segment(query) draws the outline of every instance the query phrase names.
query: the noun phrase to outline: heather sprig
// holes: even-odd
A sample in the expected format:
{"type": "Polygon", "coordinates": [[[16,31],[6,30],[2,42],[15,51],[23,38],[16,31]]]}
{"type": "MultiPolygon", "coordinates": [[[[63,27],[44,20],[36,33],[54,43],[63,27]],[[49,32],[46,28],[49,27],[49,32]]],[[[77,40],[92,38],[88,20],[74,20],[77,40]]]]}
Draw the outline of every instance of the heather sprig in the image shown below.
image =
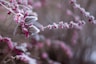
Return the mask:
{"type": "Polygon", "coordinates": [[[81,13],[86,17],[87,17],[89,22],[93,24],[96,24],[96,22],[95,17],[90,14],[89,12],[85,11],[85,9],[84,8],[79,5],[81,4],[77,4],[77,1],[75,0],[70,0],[70,2],[73,6],[74,8],[80,10],[81,13]]]}
{"type": "Polygon", "coordinates": [[[16,57],[16,59],[21,61],[25,63],[28,63],[28,64],[33,64],[33,63],[36,64],[36,60],[28,56],[28,54],[27,54],[27,44],[26,43],[22,43],[21,45],[18,45],[16,42],[12,42],[10,38],[7,37],[2,37],[2,36],[0,36],[0,46],[1,44],[4,44],[4,42],[9,49],[6,48],[6,50],[4,49],[1,51],[1,49],[2,47],[0,47],[0,53],[5,54],[6,55],[7,54],[7,56],[1,62],[5,62],[6,63],[13,60],[9,60],[12,59],[15,60],[16,57]],[[7,50],[11,52],[7,52],[7,50]],[[5,59],[7,59],[7,61],[5,59]],[[3,51],[3,50],[5,50],[3,51]],[[7,52],[7,53],[6,53],[7,52]],[[8,54],[7,53],[8,53],[8,54]],[[8,58],[8,59],[7,58],[8,58]]]}
{"type": "MultiPolygon", "coordinates": [[[[2,0],[0,2],[1,5],[6,8],[9,11],[8,14],[13,13],[14,14],[14,20],[20,27],[21,30],[25,34],[26,37],[29,37],[29,35],[34,35],[34,33],[32,33],[32,31],[28,29],[34,29],[35,30],[35,34],[38,33],[40,31],[40,29],[38,29],[35,25],[32,25],[36,22],[38,23],[37,20],[38,20],[38,17],[37,14],[35,12],[33,12],[33,10],[32,10],[32,6],[28,5],[28,2],[24,0],[24,1],[23,0],[21,4],[20,3],[18,4],[18,2],[16,0],[11,0],[8,2],[8,1],[2,0]],[[25,6],[25,5],[27,5],[25,6]],[[23,4],[22,3],[23,3],[23,4]]],[[[15,29],[15,32],[16,32],[17,29],[15,29]]],[[[18,26],[17,26],[18,27],[18,26]]],[[[34,32],[34,31],[33,31],[34,32]]],[[[15,33],[14,33],[15,34],[15,33]]]]}
{"type": "Polygon", "coordinates": [[[61,29],[65,28],[66,29],[73,28],[80,29],[85,23],[85,21],[78,21],[77,23],[72,21],[68,23],[66,21],[65,24],[62,20],[61,22],[58,23],[60,24],[53,23],[52,25],[48,25],[43,28],[46,29],[61,29]]]}

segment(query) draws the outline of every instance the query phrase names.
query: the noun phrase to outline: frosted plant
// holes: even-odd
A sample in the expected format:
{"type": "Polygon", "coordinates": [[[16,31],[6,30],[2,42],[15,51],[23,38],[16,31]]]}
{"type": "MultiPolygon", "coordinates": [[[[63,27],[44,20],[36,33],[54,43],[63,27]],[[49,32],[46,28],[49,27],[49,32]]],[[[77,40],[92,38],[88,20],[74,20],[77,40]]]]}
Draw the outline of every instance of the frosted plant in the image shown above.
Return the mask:
{"type": "MultiPolygon", "coordinates": [[[[17,26],[14,33],[14,35],[16,31],[18,26],[20,26],[21,31],[25,34],[26,37],[29,37],[29,35],[34,35],[34,34],[39,32],[41,30],[39,29],[34,25],[34,23],[37,24],[35,22],[39,23],[37,22],[38,18],[36,13],[32,11],[32,6],[28,5],[28,1],[25,0],[21,2],[20,1],[18,5],[18,2],[15,0],[10,0],[9,2],[5,0],[0,0],[0,4],[6,8],[9,12],[7,13],[9,14],[13,13],[14,15],[14,20],[17,24],[17,26]],[[32,32],[33,32],[33,33],[32,34],[32,32]]],[[[40,26],[40,25],[39,24],[39,26],[40,26]]]]}
{"type": "MultiPolygon", "coordinates": [[[[32,0],[0,0],[0,5],[4,7],[9,12],[6,14],[10,15],[13,14],[13,19],[17,26],[15,28],[13,32],[13,33],[15,36],[19,29],[20,31],[20,33],[24,34],[27,39],[29,38],[31,41],[20,44],[16,42],[12,42],[10,38],[8,37],[4,37],[0,36],[0,53],[2,56],[3,57],[4,55],[4,59],[0,58],[1,59],[0,64],[5,63],[12,62],[14,64],[20,62],[26,63],[29,64],[61,64],[67,64],[65,60],[67,60],[67,61],[71,59],[71,60],[74,59],[74,53],[75,55],[73,48],[72,48],[73,45],[78,44],[79,34],[77,31],[83,29],[83,26],[85,26],[87,22],[85,21],[87,20],[81,20],[80,16],[79,15],[75,15],[71,10],[67,9],[66,10],[67,15],[72,17],[75,19],[68,22],[62,21],[56,22],[52,22],[54,23],[43,26],[43,24],[39,23],[38,15],[35,11],[34,13],[34,8],[39,9],[41,7],[46,6],[47,8],[48,4],[46,4],[46,2],[48,0],[38,0],[40,1],[32,0]],[[47,29],[50,30],[55,30],[53,29],[60,30],[58,29],[70,30],[71,28],[72,32],[71,37],[68,33],[65,38],[70,37],[69,42],[63,42],[61,41],[51,39],[53,40],[51,40],[43,37],[38,34],[41,32],[47,30],[47,29]],[[72,46],[70,46],[66,45],[71,42],[72,46]],[[36,1],[35,3],[33,2],[36,1]],[[68,43],[66,44],[64,43],[68,43]]],[[[87,18],[90,23],[95,24],[96,24],[96,21],[94,16],[93,16],[78,4],[76,0],[70,0],[70,4],[74,9],[78,9],[80,12],[81,13],[87,18]]],[[[55,5],[60,9],[63,6],[60,4],[55,5]]],[[[95,60],[93,56],[96,54],[94,53],[91,57],[95,60]]]]}

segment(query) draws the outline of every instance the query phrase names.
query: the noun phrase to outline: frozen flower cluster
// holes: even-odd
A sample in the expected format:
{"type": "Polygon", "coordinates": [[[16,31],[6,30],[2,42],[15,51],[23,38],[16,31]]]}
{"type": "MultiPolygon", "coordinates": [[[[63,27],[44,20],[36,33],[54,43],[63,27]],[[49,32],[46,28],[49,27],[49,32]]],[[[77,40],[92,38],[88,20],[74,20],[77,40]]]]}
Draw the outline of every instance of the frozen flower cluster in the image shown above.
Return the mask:
{"type": "MultiPolygon", "coordinates": [[[[10,0],[9,2],[5,0],[0,0],[0,4],[6,8],[9,12],[7,13],[9,14],[13,13],[14,15],[14,20],[17,24],[18,26],[16,27],[19,27],[23,33],[24,33],[26,37],[29,37],[29,35],[33,35],[39,32],[41,30],[37,28],[34,24],[34,23],[37,24],[35,22],[39,23],[37,22],[38,18],[38,17],[36,13],[32,11],[33,7],[29,4],[28,5],[28,1],[24,0],[25,1],[19,1],[21,2],[14,0],[10,0]],[[19,2],[19,3],[18,4],[18,2],[19,2]]],[[[16,28],[15,31],[16,33],[16,28]]],[[[14,34],[15,34],[15,33],[14,32],[14,34]]]]}
{"type": "Polygon", "coordinates": [[[12,61],[11,59],[15,60],[13,59],[17,58],[16,59],[21,61],[25,63],[32,64],[36,64],[36,60],[28,56],[28,54],[26,54],[27,52],[26,44],[23,43],[22,45],[16,45],[17,43],[16,42],[12,42],[10,38],[6,37],[4,37],[0,36],[0,55],[3,54],[1,55],[5,55],[4,59],[2,59],[1,63],[5,63],[4,62],[6,63],[12,61]],[[24,45],[25,45],[25,46],[24,47],[24,45]],[[2,51],[1,52],[1,50],[2,50],[2,51]],[[7,60],[6,61],[6,59],[7,59],[7,60]]]}

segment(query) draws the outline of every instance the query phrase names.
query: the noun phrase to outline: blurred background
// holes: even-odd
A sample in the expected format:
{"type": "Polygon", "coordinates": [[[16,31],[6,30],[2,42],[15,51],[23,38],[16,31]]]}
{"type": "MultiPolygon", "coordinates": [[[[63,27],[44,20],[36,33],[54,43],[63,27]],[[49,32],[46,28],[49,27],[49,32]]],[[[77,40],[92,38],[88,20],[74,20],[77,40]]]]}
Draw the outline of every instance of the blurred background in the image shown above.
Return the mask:
{"type": "MultiPolygon", "coordinates": [[[[96,64],[96,33],[95,35],[96,31],[96,27],[95,29],[96,26],[88,22],[88,19],[83,16],[78,9],[74,9],[70,3],[70,0],[33,0],[34,4],[33,3],[34,10],[38,15],[38,22],[45,26],[49,24],[58,23],[61,21],[65,22],[76,21],[76,19],[84,20],[87,23],[82,27],[83,28],[79,30],[77,29],[58,29],[46,30],[42,31],[37,35],[42,35],[43,37],[42,42],[44,42],[48,39],[50,39],[52,43],[53,46],[51,47],[55,47],[54,42],[55,44],[54,40],[62,41],[63,42],[69,46],[72,50],[73,54],[73,57],[70,59],[65,56],[63,56],[62,50],[53,49],[49,47],[51,52],[49,53],[48,54],[51,59],[55,61],[61,62],[61,64],[96,64]],[[62,60],[57,59],[55,59],[59,56],[62,60]],[[56,57],[51,55],[52,54],[56,54],[56,57]],[[72,15],[70,15],[70,12],[72,12],[72,15]],[[53,51],[55,50],[55,52],[53,51]]],[[[24,35],[17,33],[14,37],[13,34],[14,29],[16,26],[16,24],[13,19],[13,15],[12,14],[10,15],[7,14],[8,11],[4,8],[1,5],[0,8],[0,35],[5,36],[12,38],[12,41],[19,42],[19,43],[24,42],[29,42],[30,40],[31,39],[26,39],[24,35]]],[[[91,12],[89,13],[95,17],[96,17],[96,0],[77,0],[77,3],[81,5],[81,7],[85,8],[86,11],[91,12]]],[[[43,64],[42,62],[41,64],[43,64]]],[[[46,62],[45,64],[47,64],[46,62]]]]}

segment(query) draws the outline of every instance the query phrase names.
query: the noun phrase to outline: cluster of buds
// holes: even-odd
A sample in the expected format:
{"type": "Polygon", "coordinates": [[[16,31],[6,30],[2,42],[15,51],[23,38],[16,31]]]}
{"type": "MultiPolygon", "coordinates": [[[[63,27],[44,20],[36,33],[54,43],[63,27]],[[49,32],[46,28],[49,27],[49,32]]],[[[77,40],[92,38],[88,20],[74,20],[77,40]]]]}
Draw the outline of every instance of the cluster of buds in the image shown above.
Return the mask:
{"type": "MultiPolygon", "coordinates": [[[[15,0],[10,0],[9,2],[4,0],[0,0],[0,4],[5,7],[5,8],[8,9],[9,12],[7,13],[10,14],[13,13],[14,14],[14,19],[18,25],[17,27],[20,26],[21,31],[25,34],[26,37],[29,37],[30,35],[33,35],[40,32],[40,29],[39,28],[37,28],[36,23],[40,24],[37,21],[38,20],[38,17],[37,14],[35,12],[33,12],[33,10],[32,10],[32,6],[31,6],[28,4],[28,1],[26,1],[24,0],[24,2],[23,1],[18,4],[18,1],[15,0]],[[25,4],[24,3],[25,3],[25,4]]],[[[16,32],[16,29],[15,32],[16,32]]]]}
{"type": "Polygon", "coordinates": [[[88,18],[88,21],[92,23],[92,24],[96,24],[96,22],[95,17],[90,14],[89,12],[85,11],[86,10],[79,5],[81,4],[77,4],[76,0],[72,0],[70,1],[74,8],[79,9],[77,10],[81,10],[80,11],[84,16],[88,18]]]}
{"type": "Polygon", "coordinates": [[[19,45],[16,42],[12,42],[10,38],[7,37],[2,37],[2,36],[0,36],[0,54],[6,55],[6,54],[10,54],[8,57],[6,56],[5,59],[7,59],[7,61],[4,60],[2,62],[4,61],[6,64],[8,62],[11,61],[10,59],[16,59],[21,61],[25,63],[28,63],[28,64],[36,64],[36,60],[28,56],[31,53],[27,52],[27,44],[26,43],[22,43],[21,45],[19,45]],[[5,45],[7,45],[5,46],[5,45]],[[5,48],[4,48],[5,47],[5,48]],[[6,47],[7,47],[7,48],[6,47]],[[8,52],[9,51],[9,52],[8,52]],[[29,53],[29,54],[28,53],[29,53]],[[8,58],[8,59],[7,58],[8,58]]]}
{"type": "Polygon", "coordinates": [[[85,21],[79,21],[76,23],[72,21],[69,23],[63,23],[63,21],[62,21],[60,22],[59,23],[59,24],[54,23],[51,25],[47,25],[49,26],[44,27],[44,29],[57,29],[62,28],[60,29],[66,28],[64,29],[68,28],[67,29],[71,28],[75,28],[80,29],[82,26],[83,25],[85,24],[85,21]]]}
{"type": "Polygon", "coordinates": [[[36,60],[33,58],[29,57],[30,53],[31,52],[27,52],[27,45],[28,47],[27,43],[23,43],[19,45],[18,46],[16,42],[14,45],[13,53],[14,51],[13,56],[10,56],[14,59],[19,60],[25,63],[30,64],[36,64],[36,60]],[[14,54],[15,54],[15,55],[14,56],[14,54]]]}

